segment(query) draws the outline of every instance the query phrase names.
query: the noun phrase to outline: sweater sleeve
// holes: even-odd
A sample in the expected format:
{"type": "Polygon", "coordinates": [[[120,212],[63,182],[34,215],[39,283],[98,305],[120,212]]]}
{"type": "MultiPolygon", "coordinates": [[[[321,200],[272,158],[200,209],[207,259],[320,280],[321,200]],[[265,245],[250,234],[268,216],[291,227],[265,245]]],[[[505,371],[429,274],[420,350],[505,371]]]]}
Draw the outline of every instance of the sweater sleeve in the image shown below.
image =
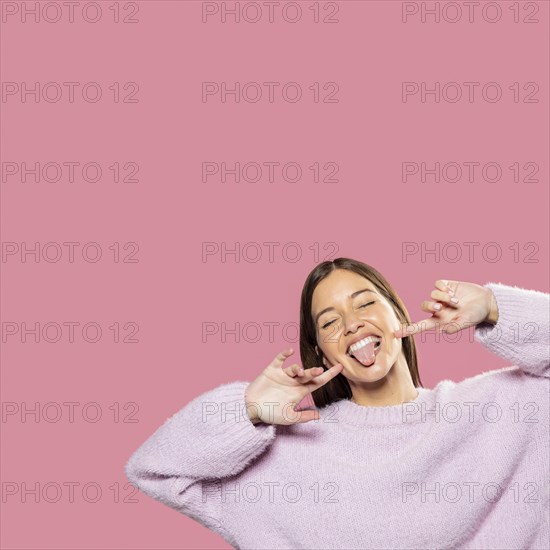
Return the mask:
{"type": "Polygon", "coordinates": [[[491,351],[497,355],[511,362],[529,374],[550,378],[550,295],[536,290],[529,290],[497,283],[486,283],[485,287],[492,291],[496,299],[498,310],[498,319],[495,325],[484,323],[476,326],[474,333],[475,340],[483,344],[491,351]]]}
{"type": "Polygon", "coordinates": [[[125,466],[125,473],[130,482],[142,492],[188,516],[210,529],[230,539],[222,523],[221,508],[220,479],[239,473],[268,447],[275,438],[275,425],[262,423],[253,424],[246,414],[245,391],[250,382],[232,382],[217,387],[197,397],[168,419],[132,454],[125,466]]]}

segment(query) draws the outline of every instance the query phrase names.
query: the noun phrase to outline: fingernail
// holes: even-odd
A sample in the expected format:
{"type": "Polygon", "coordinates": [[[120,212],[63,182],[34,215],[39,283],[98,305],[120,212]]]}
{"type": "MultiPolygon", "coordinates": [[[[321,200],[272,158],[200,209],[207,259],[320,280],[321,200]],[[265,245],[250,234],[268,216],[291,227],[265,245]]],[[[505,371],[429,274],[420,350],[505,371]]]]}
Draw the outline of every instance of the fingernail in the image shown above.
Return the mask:
{"type": "Polygon", "coordinates": [[[450,299],[450,301],[456,304],[459,301],[458,298],[454,297],[450,299]]]}
{"type": "Polygon", "coordinates": [[[440,310],[441,308],[441,304],[437,303],[435,304],[434,304],[433,308],[437,310],[440,310]]]}

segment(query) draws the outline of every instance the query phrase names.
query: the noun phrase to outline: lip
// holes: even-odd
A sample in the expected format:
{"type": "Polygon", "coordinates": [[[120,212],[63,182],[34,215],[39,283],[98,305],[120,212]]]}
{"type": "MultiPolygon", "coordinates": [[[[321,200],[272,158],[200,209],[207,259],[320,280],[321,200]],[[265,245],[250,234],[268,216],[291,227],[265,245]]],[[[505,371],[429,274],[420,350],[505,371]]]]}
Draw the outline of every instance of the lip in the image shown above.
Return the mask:
{"type": "Polygon", "coordinates": [[[352,339],[351,341],[347,343],[345,350],[346,355],[348,355],[348,351],[351,345],[356,343],[360,341],[369,336],[375,336],[382,339],[383,337],[375,333],[366,333],[352,339]]]}

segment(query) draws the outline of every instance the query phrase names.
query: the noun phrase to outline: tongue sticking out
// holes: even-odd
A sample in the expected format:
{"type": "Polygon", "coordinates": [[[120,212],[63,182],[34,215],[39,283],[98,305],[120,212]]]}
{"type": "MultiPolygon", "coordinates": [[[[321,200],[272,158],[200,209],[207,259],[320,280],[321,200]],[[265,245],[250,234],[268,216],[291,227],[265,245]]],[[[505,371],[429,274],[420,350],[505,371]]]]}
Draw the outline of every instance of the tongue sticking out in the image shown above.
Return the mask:
{"type": "Polygon", "coordinates": [[[373,341],[357,350],[352,352],[352,354],[362,365],[366,366],[370,366],[374,362],[375,358],[375,351],[374,353],[375,344],[373,341]]]}

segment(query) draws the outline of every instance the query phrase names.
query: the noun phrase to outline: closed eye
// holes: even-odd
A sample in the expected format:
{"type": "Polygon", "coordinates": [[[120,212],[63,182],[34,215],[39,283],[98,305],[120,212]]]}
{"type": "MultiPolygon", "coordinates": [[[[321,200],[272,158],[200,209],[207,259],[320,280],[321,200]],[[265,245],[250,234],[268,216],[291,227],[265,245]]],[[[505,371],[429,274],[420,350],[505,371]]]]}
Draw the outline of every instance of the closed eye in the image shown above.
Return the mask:
{"type": "MultiPolygon", "coordinates": [[[[365,303],[358,307],[363,308],[367,306],[375,303],[375,301],[370,301],[372,302],[365,303]]],[[[328,322],[321,327],[324,329],[331,325],[335,320],[328,322]]]]}

